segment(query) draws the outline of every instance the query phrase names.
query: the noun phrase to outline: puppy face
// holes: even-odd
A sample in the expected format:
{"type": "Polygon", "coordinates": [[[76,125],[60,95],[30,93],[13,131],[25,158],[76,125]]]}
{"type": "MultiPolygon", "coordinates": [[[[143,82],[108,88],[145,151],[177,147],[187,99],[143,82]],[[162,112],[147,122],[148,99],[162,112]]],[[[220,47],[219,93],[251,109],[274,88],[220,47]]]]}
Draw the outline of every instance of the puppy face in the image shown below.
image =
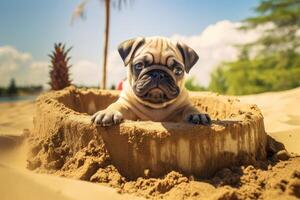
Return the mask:
{"type": "Polygon", "coordinates": [[[174,43],[166,38],[158,37],[144,38],[140,37],[135,39],[124,41],[118,48],[120,54],[125,64],[128,68],[128,72],[127,77],[131,87],[132,87],[134,93],[143,104],[157,108],[166,106],[175,100],[179,95],[184,86],[184,79],[185,73],[188,73],[192,66],[197,62],[198,58],[197,54],[189,47],[181,43],[174,43]]]}

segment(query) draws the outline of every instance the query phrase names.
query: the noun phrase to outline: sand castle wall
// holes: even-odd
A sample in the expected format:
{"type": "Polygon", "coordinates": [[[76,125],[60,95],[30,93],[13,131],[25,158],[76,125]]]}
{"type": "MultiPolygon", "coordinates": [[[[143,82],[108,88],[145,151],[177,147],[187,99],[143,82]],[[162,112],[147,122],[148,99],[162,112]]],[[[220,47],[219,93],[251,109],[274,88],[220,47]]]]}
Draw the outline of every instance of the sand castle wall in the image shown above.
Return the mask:
{"type": "Polygon", "coordinates": [[[248,164],[260,159],[265,159],[267,138],[264,128],[263,117],[259,109],[254,105],[247,105],[240,103],[237,99],[206,92],[196,93],[191,93],[192,103],[204,112],[209,113],[213,120],[212,126],[193,125],[185,123],[128,121],[113,127],[95,127],[90,121],[90,115],[97,111],[105,108],[118,98],[118,92],[113,91],[91,90],[76,89],[75,87],[70,87],[60,91],[46,93],[38,98],[35,117],[33,134],[40,138],[46,138],[59,133],[63,141],[70,149],[71,155],[88,146],[92,140],[103,150],[103,154],[108,154],[112,163],[122,175],[129,179],[134,179],[141,176],[154,177],[159,177],[174,169],[186,175],[194,175],[200,177],[207,177],[212,175],[219,169],[233,165],[248,164]]]}

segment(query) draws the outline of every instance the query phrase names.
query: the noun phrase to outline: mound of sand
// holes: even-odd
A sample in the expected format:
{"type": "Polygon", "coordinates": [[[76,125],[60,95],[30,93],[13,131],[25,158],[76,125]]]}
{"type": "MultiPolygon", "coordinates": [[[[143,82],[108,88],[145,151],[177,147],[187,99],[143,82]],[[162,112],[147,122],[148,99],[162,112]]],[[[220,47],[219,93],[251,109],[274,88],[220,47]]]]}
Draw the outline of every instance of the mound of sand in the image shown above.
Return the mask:
{"type": "MultiPolygon", "coordinates": [[[[222,199],[235,199],[253,198],[273,195],[273,191],[278,192],[273,186],[269,175],[278,160],[288,160],[290,156],[279,143],[269,139],[269,145],[267,150],[267,139],[264,129],[262,116],[256,106],[242,104],[236,99],[206,93],[191,97],[193,103],[200,109],[210,114],[215,119],[212,127],[196,126],[185,124],[168,123],[136,122],[127,121],[119,126],[104,128],[97,128],[91,124],[89,115],[97,110],[102,109],[117,99],[117,94],[108,92],[91,90],[81,91],[72,87],[65,90],[44,95],[37,100],[37,114],[34,121],[35,128],[29,143],[33,145],[31,152],[32,157],[28,162],[28,168],[39,172],[46,173],[99,183],[117,188],[120,193],[130,193],[152,198],[181,199],[187,198],[222,199]],[[262,184],[271,185],[266,188],[261,188],[262,184]],[[270,159],[266,161],[266,149],[270,159]],[[215,175],[209,179],[202,179],[211,175],[215,175]],[[197,153],[198,146],[202,146],[197,153]],[[175,153],[179,155],[168,156],[175,153]],[[184,153],[189,151],[189,155],[184,153]],[[202,162],[200,166],[197,162],[202,162]]],[[[295,189],[284,189],[282,195],[298,195],[295,189]]],[[[293,183],[291,187],[288,181],[285,187],[291,188],[298,187],[293,183]]],[[[296,174],[299,172],[291,170],[291,174],[296,174]]],[[[291,179],[296,179],[296,175],[291,175],[291,179]]]]}
{"type": "MultiPolygon", "coordinates": [[[[133,180],[129,180],[119,173],[118,169],[112,164],[110,156],[104,157],[104,148],[100,146],[95,138],[83,137],[81,138],[88,143],[79,147],[79,151],[74,151],[66,144],[65,139],[62,135],[56,132],[58,134],[46,135],[39,139],[35,137],[30,138],[32,146],[31,154],[36,156],[28,162],[28,167],[37,172],[43,172],[66,177],[86,180],[115,188],[121,195],[117,195],[114,190],[95,184],[51,176],[43,175],[20,171],[13,168],[3,167],[7,164],[22,167],[25,163],[25,149],[15,152],[9,149],[8,145],[4,145],[5,152],[0,141],[0,199],[39,199],[42,195],[46,199],[102,199],[134,199],[134,197],[126,195],[127,193],[153,199],[276,199],[300,199],[300,158],[286,152],[281,144],[269,138],[268,143],[268,159],[264,161],[255,161],[250,165],[232,166],[218,170],[211,178],[202,179],[192,176],[187,176],[176,171],[172,171],[158,178],[147,178],[148,170],[145,171],[145,176],[133,180]]],[[[290,91],[247,96],[241,98],[243,102],[252,103],[257,103],[262,110],[266,121],[266,130],[288,145],[287,149],[292,149],[299,152],[299,140],[296,140],[299,135],[297,131],[300,125],[297,115],[298,103],[297,99],[300,95],[300,88],[290,91]]],[[[4,106],[3,113],[0,117],[0,122],[8,122],[0,124],[0,131],[16,129],[19,134],[23,128],[18,121],[23,122],[32,118],[34,103],[23,107],[23,102],[10,104],[11,108],[4,106]],[[21,109],[25,111],[18,113],[21,109]]],[[[8,141],[12,148],[17,147],[20,143],[14,132],[13,136],[0,137],[4,141],[8,141]]],[[[28,124],[24,124],[24,128],[30,128],[31,124],[29,121],[28,124]]],[[[96,109],[97,105],[90,106],[90,110],[96,109]]],[[[77,109],[77,115],[83,115],[77,109]]],[[[75,124],[69,124],[70,129],[75,124]]],[[[110,102],[100,102],[105,104],[110,102]]]]}
{"type": "Polygon", "coordinates": [[[201,93],[191,98],[193,104],[203,111],[209,113],[214,120],[211,126],[192,125],[187,123],[156,122],[140,122],[126,121],[119,126],[109,127],[95,127],[90,121],[90,114],[102,109],[117,99],[117,94],[106,91],[92,90],[79,90],[72,86],[61,91],[47,93],[38,98],[33,135],[42,141],[34,150],[33,155],[39,159],[41,152],[48,155],[46,159],[41,159],[32,163],[32,168],[49,168],[49,166],[55,170],[64,169],[67,161],[79,151],[90,146],[94,146],[98,161],[94,163],[91,170],[101,168],[109,163],[113,164],[123,176],[129,179],[135,179],[139,177],[160,177],[173,170],[179,171],[186,175],[194,175],[198,177],[207,177],[213,175],[217,170],[228,166],[252,163],[258,159],[266,159],[266,154],[265,150],[267,139],[263,123],[263,118],[258,108],[254,105],[241,104],[238,100],[211,93],[201,93]]]}
{"type": "Polygon", "coordinates": [[[186,176],[176,171],[172,171],[165,175],[159,178],[154,178],[140,177],[135,180],[129,180],[120,174],[117,168],[111,164],[111,158],[103,156],[103,149],[91,141],[88,146],[82,149],[69,158],[63,157],[65,149],[55,147],[63,141],[56,135],[46,140],[42,140],[36,143],[38,145],[33,148],[33,154],[39,153],[29,163],[28,167],[40,173],[51,173],[55,175],[89,181],[112,187],[117,189],[119,193],[132,194],[153,199],[247,199],[287,199],[300,198],[300,157],[291,156],[284,150],[280,144],[272,140],[272,142],[268,160],[254,162],[253,165],[239,166],[233,166],[219,170],[214,176],[208,179],[202,179],[192,176],[186,176]],[[48,145],[54,147],[51,151],[47,151],[48,145]],[[62,162],[65,158],[66,162],[62,162]]]}

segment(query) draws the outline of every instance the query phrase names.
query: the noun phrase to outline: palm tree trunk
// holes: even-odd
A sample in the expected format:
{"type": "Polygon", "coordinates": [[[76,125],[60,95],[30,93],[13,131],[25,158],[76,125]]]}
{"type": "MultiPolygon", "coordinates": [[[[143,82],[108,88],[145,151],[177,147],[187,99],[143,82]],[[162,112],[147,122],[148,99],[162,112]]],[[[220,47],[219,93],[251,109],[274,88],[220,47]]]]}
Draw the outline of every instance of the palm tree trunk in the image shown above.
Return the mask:
{"type": "Polygon", "coordinates": [[[108,48],[109,36],[110,18],[110,0],[105,0],[105,21],[106,19],[105,24],[104,41],[103,59],[102,74],[102,82],[101,87],[102,89],[106,89],[106,82],[107,66],[108,48]]]}

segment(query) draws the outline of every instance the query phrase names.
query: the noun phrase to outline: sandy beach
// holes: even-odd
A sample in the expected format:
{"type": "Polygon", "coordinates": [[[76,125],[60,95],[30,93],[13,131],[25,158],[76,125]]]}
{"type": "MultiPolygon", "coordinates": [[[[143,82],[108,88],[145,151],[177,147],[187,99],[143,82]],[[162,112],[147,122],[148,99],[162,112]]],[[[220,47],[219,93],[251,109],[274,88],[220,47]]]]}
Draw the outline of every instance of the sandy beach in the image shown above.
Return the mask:
{"type": "Polygon", "coordinates": [[[37,174],[26,169],[26,163],[28,148],[27,142],[20,144],[20,138],[24,131],[24,129],[32,129],[33,125],[33,116],[35,108],[35,103],[32,101],[20,101],[22,102],[6,103],[0,103],[0,176],[0,189],[1,199],[6,200],[21,200],[25,199],[32,200],[37,200],[43,197],[43,199],[71,200],[92,199],[110,199],[114,200],[123,199],[141,199],[128,194],[119,195],[115,189],[105,186],[101,186],[83,181],[76,180],[58,177],[51,175],[37,174]]]}
{"type": "Polygon", "coordinates": [[[242,96],[238,98],[243,102],[251,104],[257,104],[263,113],[266,132],[278,141],[283,143],[289,152],[300,154],[300,108],[299,104],[300,94],[300,88],[296,88],[291,90],[279,92],[272,92],[254,95],[242,96]]]}
{"type": "Polygon", "coordinates": [[[32,129],[33,125],[33,123],[34,105],[35,105],[33,101],[28,101],[27,100],[23,101],[10,103],[0,103],[0,108],[1,112],[0,117],[0,135],[18,135],[22,134],[23,130],[26,129],[32,129]]]}
{"type": "MultiPolygon", "coordinates": [[[[56,199],[60,200],[67,199],[136,199],[145,197],[144,193],[140,194],[138,198],[134,193],[128,194],[125,189],[125,194],[121,191],[114,188],[92,183],[49,175],[41,174],[37,174],[26,169],[26,161],[28,146],[24,143],[20,144],[19,141],[24,129],[32,129],[33,125],[32,121],[35,107],[35,103],[31,101],[22,101],[14,103],[0,103],[0,182],[0,189],[1,199],[7,200],[14,199],[40,199],[41,195],[45,199],[56,199]],[[11,188],[14,188],[13,193],[11,188]]],[[[264,116],[265,128],[268,134],[278,141],[283,143],[289,152],[300,154],[300,107],[297,100],[300,99],[300,87],[292,90],[287,91],[267,93],[237,97],[243,102],[251,104],[257,104],[264,116]]],[[[300,158],[293,158],[292,160],[280,162],[272,167],[268,166],[265,171],[259,168],[241,168],[236,171],[243,172],[238,181],[243,185],[238,187],[239,190],[244,190],[247,195],[252,188],[259,187],[260,181],[252,181],[251,176],[261,176],[264,182],[270,190],[261,193],[261,197],[271,199],[284,198],[286,194],[292,194],[291,199],[300,198],[298,193],[294,194],[299,188],[298,182],[300,181],[297,177],[300,176],[295,169],[299,170],[300,158]],[[277,184],[282,184],[285,188],[281,194],[276,190],[277,184]],[[285,178],[287,179],[287,183],[280,183],[285,178]],[[249,185],[255,185],[255,187],[250,187],[249,185]]],[[[226,179],[231,186],[232,180],[227,180],[229,176],[234,176],[239,173],[230,168],[230,172],[222,171],[212,179],[207,181],[196,181],[183,178],[178,182],[164,195],[158,195],[154,198],[179,199],[192,199],[190,193],[204,189],[205,191],[196,194],[195,199],[230,199],[234,198],[236,194],[236,190],[223,185],[226,179]],[[190,191],[189,196],[185,196],[187,191],[190,191]],[[223,180],[222,185],[218,180],[223,180]]],[[[161,180],[146,181],[138,184],[161,184],[176,179],[180,175],[172,174],[161,180]]],[[[250,195],[249,199],[254,199],[250,195]]],[[[136,186],[136,182],[132,185],[136,186]]]]}

